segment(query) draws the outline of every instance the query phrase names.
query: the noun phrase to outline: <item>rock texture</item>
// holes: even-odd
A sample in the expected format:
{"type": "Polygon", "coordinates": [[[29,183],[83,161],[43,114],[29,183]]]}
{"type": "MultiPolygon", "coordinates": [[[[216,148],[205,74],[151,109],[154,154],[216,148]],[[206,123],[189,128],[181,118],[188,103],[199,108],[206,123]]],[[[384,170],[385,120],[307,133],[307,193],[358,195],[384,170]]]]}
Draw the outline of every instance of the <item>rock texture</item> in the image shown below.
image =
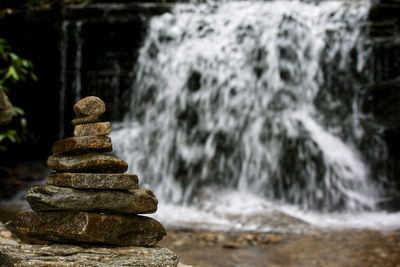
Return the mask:
{"type": "Polygon", "coordinates": [[[26,199],[34,211],[58,211],[62,210],[67,211],[80,211],[105,212],[131,214],[143,214],[154,213],[157,209],[158,201],[155,196],[150,190],[142,189],[138,189],[124,192],[115,190],[101,190],[95,191],[81,190],[52,186],[41,186],[31,188],[26,195],[26,199]]]}
{"type": "Polygon", "coordinates": [[[110,122],[100,122],[96,123],[80,124],[74,127],[74,136],[92,136],[105,135],[109,135],[111,132],[111,127],[110,122]]]}
{"type": "Polygon", "coordinates": [[[95,115],[100,115],[104,113],[106,109],[105,104],[101,99],[95,96],[88,96],[78,101],[73,107],[74,112],[78,115],[86,116],[95,115]]]}
{"type": "Polygon", "coordinates": [[[9,267],[16,266],[22,267],[35,266],[80,267],[110,267],[129,266],[144,267],[177,267],[179,260],[176,254],[167,248],[126,247],[116,248],[112,248],[96,247],[86,248],[70,245],[4,245],[0,247],[0,262],[1,266],[9,267]]]}
{"type": "Polygon", "coordinates": [[[47,165],[52,169],[62,172],[89,172],[112,173],[121,173],[125,172],[128,168],[128,164],[124,161],[111,156],[95,153],[90,153],[88,154],[79,155],[73,156],[50,156],[47,161],[47,165]]]}
{"type": "MultiPolygon", "coordinates": [[[[0,221],[0,246],[1,244],[10,245],[15,245],[19,244],[20,240],[12,233],[8,230],[4,224],[0,221]]],[[[0,267],[1,265],[1,257],[0,259],[0,267]]]]}
{"type": "Polygon", "coordinates": [[[73,154],[78,154],[92,152],[108,152],[112,151],[112,145],[111,138],[104,136],[82,136],[78,137],[72,137],[64,139],[58,141],[53,144],[52,149],[53,155],[59,155],[66,154],[64,155],[73,154]]]}
{"type": "Polygon", "coordinates": [[[71,212],[38,212],[22,211],[17,214],[16,221],[18,231],[29,236],[51,241],[64,242],[76,242],[106,244],[110,244],[120,246],[153,246],[166,235],[165,229],[159,222],[149,217],[137,216],[128,216],[105,214],[101,214],[81,212],[77,213],[71,212]]]}
{"type": "Polygon", "coordinates": [[[112,173],[108,174],[102,173],[50,173],[47,180],[47,184],[50,185],[63,187],[67,187],[79,189],[107,189],[132,190],[138,188],[138,178],[136,175],[130,174],[112,173]]]}
{"type": "Polygon", "coordinates": [[[78,125],[82,124],[95,123],[100,122],[101,118],[101,115],[89,115],[91,116],[86,116],[73,119],[71,122],[72,125],[78,125]]]}
{"type": "Polygon", "coordinates": [[[2,88],[0,86],[0,126],[2,125],[6,125],[10,123],[11,123],[13,115],[13,107],[7,96],[4,92],[2,88]]]}

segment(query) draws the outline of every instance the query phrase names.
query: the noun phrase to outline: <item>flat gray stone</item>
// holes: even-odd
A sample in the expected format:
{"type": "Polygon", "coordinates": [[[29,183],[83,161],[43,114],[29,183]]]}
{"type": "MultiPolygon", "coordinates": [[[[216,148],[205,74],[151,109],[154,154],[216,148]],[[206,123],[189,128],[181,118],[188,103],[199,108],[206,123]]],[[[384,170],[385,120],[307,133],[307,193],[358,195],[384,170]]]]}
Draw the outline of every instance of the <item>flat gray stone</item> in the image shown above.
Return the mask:
{"type": "Polygon", "coordinates": [[[169,249],[156,247],[152,248],[140,247],[118,247],[114,248],[106,247],[98,247],[84,248],[79,246],[71,245],[54,244],[50,245],[30,245],[25,244],[21,245],[0,245],[0,266],[10,267],[14,266],[23,267],[51,266],[56,267],[116,267],[124,266],[147,267],[176,267],[179,262],[177,255],[169,249]]]}
{"type": "Polygon", "coordinates": [[[126,172],[128,168],[128,164],[124,161],[111,156],[97,153],[91,153],[87,154],[70,156],[50,156],[47,161],[47,165],[52,169],[61,172],[87,172],[110,173],[122,173],[126,172]]]}
{"type": "Polygon", "coordinates": [[[52,149],[53,155],[63,155],[78,154],[94,152],[108,152],[112,151],[112,145],[111,138],[104,136],[81,136],[79,137],[72,137],[64,139],[58,141],[53,144],[52,149]]]}
{"type": "Polygon", "coordinates": [[[90,136],[105,135],[109,135],[111,132],[111,127],[110,122],[99,122],[97,123],[92,123],[75,125],[74,130],[74,136],[90,136]]]}
{"type": "Polygon", "coordinates": [[[112,173],[108,174],[104,173],[50,173],[46,183],[49,185],[64,187],[67,187],[79,189],[109,189],[132,190],[138,188],[138,178],[136,175],[130,174],[112,173]]]}
{"type": "Polygon", "coordinates": [[[77,211],[100,212],[134,214],[143,214],[154,213],[157,209],[158,201],[152,191],[144,189],[137,189],[129,191],[105,190],[98,190],[94,191],[73,189],[71,188],[51,186],[38,186],[30,189],[26,195],[26,199],[34,211],[77,211]]]}

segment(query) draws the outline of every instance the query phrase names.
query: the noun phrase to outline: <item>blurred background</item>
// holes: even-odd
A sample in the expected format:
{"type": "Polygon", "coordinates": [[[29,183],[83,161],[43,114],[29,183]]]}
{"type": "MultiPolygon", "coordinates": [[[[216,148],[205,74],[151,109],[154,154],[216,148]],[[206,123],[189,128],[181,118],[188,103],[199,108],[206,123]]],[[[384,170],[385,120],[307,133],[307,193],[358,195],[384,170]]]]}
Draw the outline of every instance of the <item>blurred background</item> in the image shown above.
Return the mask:
{"type": "Polygon", "coordinates": [[[103,119],[111,121],[112,128],[113,154],[129,163],[129,173],[138,174],[142,187],[153,189],[159,201],[159,209],[154,216],[170,228],[294,232],[316,227],[359,228],[381,230],[399,230],[400,191],[399,144],[400,100],[400,2],[395,0],[346,1],[110,1],[2,0],[0,4],[0,84],[15,108],[13,122],[0,127],[0,220],[9,221],[17,210],[29,208],[24,199],[27,189],[35,184],[43,184],[49,171],[45,164],[55,140],[72,136],[73,103],[86,96],[94,95],[104,99],[107,109],[103,119]]]}

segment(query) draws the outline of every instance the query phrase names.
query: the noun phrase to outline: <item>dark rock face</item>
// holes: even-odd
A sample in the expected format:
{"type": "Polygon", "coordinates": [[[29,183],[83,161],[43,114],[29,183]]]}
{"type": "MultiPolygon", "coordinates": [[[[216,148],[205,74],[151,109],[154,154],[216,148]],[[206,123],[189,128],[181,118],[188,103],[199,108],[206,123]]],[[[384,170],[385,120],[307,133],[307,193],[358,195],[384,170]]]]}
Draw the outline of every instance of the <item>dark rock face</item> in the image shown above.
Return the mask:
{"type": "Polygon", "coordinates": [[[17,227],[18,231],[24,234],[46,240],[61,242],[74,242],[97,243],[124,246],[152,246],[162,239],[166,234],[165,230],[159,222],[151,218],[139,216],[127,216],[99,214],[82,212],[77,213],[69,212],[36,212],[23,211],[17,214],[17,227]]]}
{"type": "Polygon", "coordinates": [[[135,175],[129,174],[113,173],[109,174],[93,173],[50,173],[47,180],[47,184],[50,185],[62,187],[67,187],[79,189],[101,189],[132,190],[138,188],[138,177],[135,175]]]}
{"type": "Polygon", "coordinates": [[[390,80],[380,83],[375,84],[368,89],[363,104],[363,111],[367,113],[371,113],[378,122],[383,125],[389,128],[394,128],[400,126],[400,76],[398,79],[390,80]]]}
{"type": "Polygon", "coordinates": [[[83,116],[87,116],[100,115],[104,113],[106,109],[105,104],[101,99],[95,96],[89,96],[78,101],[73,107],[75,114],[83,116]]]}
{"type": "Polygon", "coordinates": [[[80,136],[78,137],[72,137],[60,140],[54,143],[52,147],[52,151],[54,156],[65,154],[63,155],[74,154],[78,154],[92,152],[108,152],[112,151],[112,145],[111,138],[104,136],[80,136]]]}
{"type": "Polygon", "coordinates": [[[105,190],[91,191],[52,186],[38,186],[30,189],[26,195],[26,199],[34,211],[79,211],[104,212],[130,214],[143,214],[154,213],[157,209],[158,200],[150,190],[142,189],[137,189],[129,191],[105,190]]]}
{"type": "Polygon", "coordinates": [[[77,246],[69,245],[4,245],[0,247],[0,258],[2,266],[55,266],[59,267],[82,266],[105,267],[113,266],[160,267],[176,267],[179,262],[177,255],[167,248],[131,247],[108,248],[102,247],[85,248],[77,246]]]}
{"type": "Polygon", "coordinates": [[[82,124],[95,123],[100,122],[101,119],[99,118],[102,116],[98,115],[89,115],[91,116],[86,116],[73,119],[71,122],[72,125],[78,125],[82,124]]]}
{"type": "Polygon", "coordinates": [[[379,83],[381,82],[395,79],[400,76],[400,62],[399,58],[400,52],[400,46],[398,45],[400,36],[400,18],[399,14],[400,10],[400,2],[396,0],[376,0],[369,10],[369,29],[370,45],[372,50],[370,67],[374,77],[373,83],[379,83]]]}
{"type": "Polygon", "coordinates": [[[98,123],[82,124],[74,126],[74,136],[96,136],[109,135],[111,132],[111,127],[110,122],[100,122],[98,123]]]}
{"type": "Polygon", "coordinates": [[[90,153],[88,154],[72,156],[50,156],[47,161],[47,164],[50,168],[60,172],[89,172],[112,173],[124,173],[128,168],[128,164],[124,161],[111,156],[95,153],[90,153]]]}
{"type": "Polygon", "coordinates": [[[383,171],[383,175],[374,175],[374,177],[379,177],[386,176],[387,182],[386,186],[391,195],[384,198],[391,199],[384,204],[386,210],[398,210],[398,200],[400,193],[400,168],[398,167],[400,162],[400,143],[399,139],[400,131],[400,119],[398,118],[400,101],[400,48],[399,44],[400,36],[400,2],[396,0],[374,0],[369,12],[368,24],[369,36],[368,44],[371,49],[371,54],[369,60],[370,73],[372,74],[372,80],[365,86],[361,92],[363,96],[363,112],[367,113],[368,119],[368,123],[372,125],[379,125],[379,130],[372,131],[368,134],[380,135],[386,144],[389,156],[385,158],[379,155],[383,159],[376,169],[383,171]]]}

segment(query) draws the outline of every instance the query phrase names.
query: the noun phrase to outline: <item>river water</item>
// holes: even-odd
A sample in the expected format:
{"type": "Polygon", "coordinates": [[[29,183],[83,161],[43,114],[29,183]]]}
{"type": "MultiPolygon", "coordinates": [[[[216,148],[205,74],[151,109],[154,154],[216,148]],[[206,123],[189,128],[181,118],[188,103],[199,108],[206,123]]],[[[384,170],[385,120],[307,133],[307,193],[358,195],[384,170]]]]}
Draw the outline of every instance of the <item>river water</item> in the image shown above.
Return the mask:
{"type": "Polygon", "coordinates": [[[315,226],[364,227],[378,229],[398,228],[398,214],[379,210],[378,204],[388,193],[386,171],[380,164],[387,156],[385,144],[381,138],[381,129],[359,110],[363,87],[374,79],[369,67],[370,51],[365,21],[371,4],[366,1],[323,1],[319,4],[295,1],[252,2],[227,2],[197,5],[179,4],[170,12],[151,19],[147,35],[136,64],[137,77],[131,88],[131,107],[123,122],[113,125],[112,138],[116,155],[129,163],[129,172],[139,174],[142,186],[152,189],[160,200],[159,209],[155,217],[168,225],[247,230],[300,229],[315,226]]]}

